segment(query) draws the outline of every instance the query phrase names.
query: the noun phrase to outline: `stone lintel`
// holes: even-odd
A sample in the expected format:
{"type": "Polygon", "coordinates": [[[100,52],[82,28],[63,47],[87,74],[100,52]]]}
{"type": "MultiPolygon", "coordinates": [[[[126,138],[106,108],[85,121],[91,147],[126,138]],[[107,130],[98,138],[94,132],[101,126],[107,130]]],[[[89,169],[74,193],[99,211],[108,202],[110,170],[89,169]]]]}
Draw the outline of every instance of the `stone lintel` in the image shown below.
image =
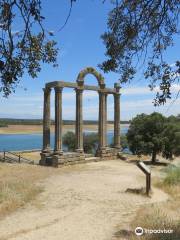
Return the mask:
{"type": "Polygon", "coordinates": [[[48,88],[63,87],[76,88],[78,86],[77,83],[70,82],[60,81],[53,81],[55,82],[50,82],[46,84],[47,89],[48,88]]]}
{"type": "Polygon", "coordinates": [[[58,87],[65,88],[65,87],[70,88],[82,88],[83,90],[100,91],[106,92],[108,94],[113,94],[117,92],[115,88],[105,88],[105,85],[104,88],[99,87],[99,86],[83,85],[78,85],[77,83],[69,82],[59,81],[55,81],[53,82],[47,83],[46,85],[46,89],[58,87]]]}

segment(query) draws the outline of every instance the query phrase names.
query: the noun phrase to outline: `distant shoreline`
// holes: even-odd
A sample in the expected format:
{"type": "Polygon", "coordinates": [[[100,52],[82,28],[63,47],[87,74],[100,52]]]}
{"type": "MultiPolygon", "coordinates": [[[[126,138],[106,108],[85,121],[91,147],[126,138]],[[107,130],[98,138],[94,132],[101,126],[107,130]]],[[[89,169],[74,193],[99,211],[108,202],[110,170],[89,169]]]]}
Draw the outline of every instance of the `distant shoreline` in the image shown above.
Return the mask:
{"type": "MultiPolygon", "coordinates": [[[[0,134],[41,134],[43,131],[43,126],[41,125],[10,125],[7,127],[1,127],[0,130],[0,134]]],[[[84,130],[87,131],[97,131],[98,129],[98,125],[92,124],[86,125],[85,123],[84,128],[84,130]]],[[[67,132],[68,131],[74,131],[75,127],[75,125],[71,125],[67,124],[69,125],[63,125],[63,134],[67,132]]],[[[114,129],[114,125],[112,124],[108,124],[108,130],[112,131],[114,129]]],[[[121,127],[127,127],[130,125],[128,124],[121,124],[121,127]]],[[[54,125],[51,126],[51,131],[54,132],[54,125]]]]}

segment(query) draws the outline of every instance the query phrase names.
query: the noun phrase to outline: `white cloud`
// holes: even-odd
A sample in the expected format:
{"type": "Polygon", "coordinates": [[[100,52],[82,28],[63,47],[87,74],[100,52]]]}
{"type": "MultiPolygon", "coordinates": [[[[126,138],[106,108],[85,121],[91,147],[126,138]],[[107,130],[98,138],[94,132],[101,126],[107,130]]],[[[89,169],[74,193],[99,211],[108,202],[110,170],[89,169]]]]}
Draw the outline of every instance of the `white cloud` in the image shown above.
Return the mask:
{"type": "MultiPolygon", "coordinates": [[[[121,92],[122,94],[122,96],[133,95],[145,95],[152,94],[152,95],[156,93],[156,92],[160,90],[159,87],[155,87],[152,92],[148,86],[146,87],[134,87],[122,88],[121,92]]],[[[179,85],[177,84],[173,84],[171,87],[171,92],[174,93],[178,93],[176,92],[180,91],[180,83],[179,85]]]]}
{"type": "MultiPolygon", "coordinates": [[[[137,114],[142,112],[149,113],[155,111],[163,112],[162,113],[167,115],[174,114],[178,114],[179,112],[180,99],[177,99],[174,104],[170,105],[173,100],[169,101],[166,105],[159,108],[153,106],[153,95],[149,95],[150,91],[149,91],[148,87],[131,87],[122,89],[123,93],[121,99],[121,119],[127,119],[131,118],[137,114]]],[[[30,117],[37,118],[41,118],[43,110],[43,92],[39,94],[30,95],[28,91],[27,95],[13,95],[8,99],[1,98],[3,99],[0,103],[0,117],[8,117],[30,118],[30,117]]],[[[84,119],[98,119],[98,93],[93,91],[84,91],[83,98],[83,107],[84,119]]],[[[75,102],[76,100],[75,95],[75,91],[68,91],[64,90],[63,93],[63,119],[75,119],[75,102]]],[[[112,95],[108,97],[108,119],[113,119],[114,111],[114,104],[112,95]]],[[[52,90],[51,107],[51,116],[54,117],[54,93],[52,90]]],[[[172,87],[172,91],[177,93],[180,89],[180,85],[174,84],[172,87]]]]}
{"type": "Polygon", "coordinates": [[[130,87],[128,88],[122,88],[121,93],[123,93],[121,94],[125,96],[128,95],[139,95],[150,94],[153,92],[147,87],[130,87]]]}

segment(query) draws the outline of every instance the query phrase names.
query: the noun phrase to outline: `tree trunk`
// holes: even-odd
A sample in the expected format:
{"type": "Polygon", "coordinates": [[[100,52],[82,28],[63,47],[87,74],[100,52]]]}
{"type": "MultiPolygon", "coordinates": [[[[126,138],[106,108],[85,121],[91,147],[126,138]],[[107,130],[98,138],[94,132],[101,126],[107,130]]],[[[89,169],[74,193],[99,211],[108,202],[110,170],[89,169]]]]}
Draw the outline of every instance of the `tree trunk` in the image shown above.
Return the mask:
{"type": "Polygon", "coordinates": [[[152,163],[155,164],[156,162],[156,157],[157,153],[156,150],[153,150],[152,157],[152,163]]]}

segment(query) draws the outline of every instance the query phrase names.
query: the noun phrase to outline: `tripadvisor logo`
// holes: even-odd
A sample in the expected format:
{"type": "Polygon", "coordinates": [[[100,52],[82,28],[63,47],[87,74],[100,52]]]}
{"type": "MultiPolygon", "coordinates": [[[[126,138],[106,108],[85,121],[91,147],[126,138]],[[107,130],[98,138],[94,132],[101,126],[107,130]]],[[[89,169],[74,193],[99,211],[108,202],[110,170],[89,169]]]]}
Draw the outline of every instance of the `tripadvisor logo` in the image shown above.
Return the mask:
{"type": "Polygon", "coordinates": [[[144,234],[163,234],[161,233],[166,234],[172,234],[173,232],[173,230],[171,229],[145,229],[147,228],[143,229],[142,227],[136,227],[135,232],[136,235],[139,236],[143,235],[144,234]]]}
{"type": "Polygon", "coordinates": [[[141,227],[136,227],[135,232],[135,234],[139,236],[143,234],[144,232],[143,228],[141,227]]]}

